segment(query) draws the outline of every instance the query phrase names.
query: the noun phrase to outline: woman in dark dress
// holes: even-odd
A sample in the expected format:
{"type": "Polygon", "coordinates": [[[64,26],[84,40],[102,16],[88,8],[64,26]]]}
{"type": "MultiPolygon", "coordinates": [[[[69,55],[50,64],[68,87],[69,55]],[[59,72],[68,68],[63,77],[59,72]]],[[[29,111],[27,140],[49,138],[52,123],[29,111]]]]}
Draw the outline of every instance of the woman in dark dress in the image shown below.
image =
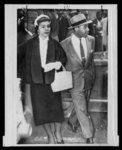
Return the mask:
{"type": "Polygon", "coordinates": [[[53,39],[49,36],[50,32],[50,22],[51,24],[50,18],[46,15],[39,15],[35,21],[35,26],[37,30],[37,35],[20,47],[21,50],[26,51],[25,57],[25,64],[24,75],[26,82],[26,88],[25,90],[27,99],[31,98],[33,110],[35,125],[43,125],[48,137],[48,143],[63,143],[63,141],[61,133],[61,125],[64,120],[64,115],[62,105],[61,97],[61,93],[60,92],[56,92],[54,93],[51,88],[51,83],[54,81],[55,69],[60,71],[62,67],[61,66],[62,63],[65,67],[66,61],[66,57],[65,53],[63,49],[57,41],[53,39]],[[54,133],[53,131],[54,128],[54,133]]]}

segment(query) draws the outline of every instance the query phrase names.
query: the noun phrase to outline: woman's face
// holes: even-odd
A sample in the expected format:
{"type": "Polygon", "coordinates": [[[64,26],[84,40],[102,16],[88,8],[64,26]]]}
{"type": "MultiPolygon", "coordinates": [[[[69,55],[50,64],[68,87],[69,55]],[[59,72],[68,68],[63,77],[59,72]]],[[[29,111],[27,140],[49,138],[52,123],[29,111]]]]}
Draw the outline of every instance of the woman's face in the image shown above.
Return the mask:
{"type": "Polygon", "coordinates": [[[84,25],[82,25],[76,28],[75,31],[76,35],[79,37],[86,37],[88,35],[89,31],[88,25],[86,24],[84,25]]]}
{"type": "Polygon", "coordinates": [[[39,23],[39,27],[38,30],[39,36],[43,37],[44,38],[48,37],[50,33],[50,23],[52,22],[46,21],[44,22],[39,23]]]}

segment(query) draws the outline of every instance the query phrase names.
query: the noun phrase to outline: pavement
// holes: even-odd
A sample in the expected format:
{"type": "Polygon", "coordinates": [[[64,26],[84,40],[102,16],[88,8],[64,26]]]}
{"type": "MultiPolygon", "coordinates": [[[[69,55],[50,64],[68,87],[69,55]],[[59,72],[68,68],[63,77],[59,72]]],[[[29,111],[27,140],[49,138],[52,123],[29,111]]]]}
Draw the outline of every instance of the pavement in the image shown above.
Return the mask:
{"type": "MultiPolygon", "coordinates": [[[[95,135],[93,140],[94,142],[94,144],[107,144],[107,112],[90,112],[91,116],[92,117],[95,129],[95,135]]],[[[67,123],[67,121],[66,120],[63,124],[62,129],[63,141],[64,139],[65,144],[62,145],[70,145],[75,144],[77,145],[82,144],[80,145],[85,144],[85,140],[81,135],[81,131],[80,126],[78,129],[76,133],[72,132],[70,128],[67,123]]],[[[34,126],[34,123],[33,126],[33,131],[31,136],[30,137],[26,139],[22,139],[19,143],[20,144],[29,144],[40,145],[40,146],[44,144],[45,145],[49,145],[45,143],[47,142],[47,139],[46,134],[42,126],[37,126],[39,127],[34,126]]]]}

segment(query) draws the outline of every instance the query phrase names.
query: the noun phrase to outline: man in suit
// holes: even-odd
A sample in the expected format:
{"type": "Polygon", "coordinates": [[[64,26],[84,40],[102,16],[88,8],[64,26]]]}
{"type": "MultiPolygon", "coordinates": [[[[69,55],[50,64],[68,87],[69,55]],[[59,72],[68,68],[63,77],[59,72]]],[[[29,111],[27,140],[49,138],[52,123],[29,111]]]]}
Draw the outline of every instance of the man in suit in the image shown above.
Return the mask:
{"type": "Polygon", "coordinates": [[[93,58],[93,54],[95,42],[95,38],[91,36],[88,35],[88,30],[89,32],[88,25],[90,22],[91,24],[91,20],[87,21],[85,16],[83,15],[85,14],[80,14],[73,16],[70,20],[71,22],[71,26],[68,28],[72,28],[74,29],[74,33],[69,37],[61,42],[61,44],[66,53],[68,62],[67,60],[66,68],[67,70],[72,71],[73,77],[73,87],[70,91],[70,92],[74,106],[75,111],[82,131],[82,136],[86,139],[86,143],[93,143],[94,129],[91,118],[88,112],[87,105],[87,101],[90,90],[93,85],[94,81],[93,58]]]}

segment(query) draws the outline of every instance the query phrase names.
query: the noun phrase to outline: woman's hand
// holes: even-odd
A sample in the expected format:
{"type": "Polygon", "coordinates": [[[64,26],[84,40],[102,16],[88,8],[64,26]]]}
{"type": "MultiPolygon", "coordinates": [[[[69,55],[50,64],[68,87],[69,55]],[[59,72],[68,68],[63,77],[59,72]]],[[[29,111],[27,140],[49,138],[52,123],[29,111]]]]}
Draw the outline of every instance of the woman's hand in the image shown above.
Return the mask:
{"type": "Polygon", "coordinates": [[[59,61],[55,63],[55,69],[58,70],[59,70],[62,64],[61,65],[61,61],[60,63],[59,61]]]}
{"type": "Polygon", "coordinates": [[[47,72],[53,69],[59,70],[62,64],[60,63],[62,62],[56,61],[58,62],[49,63],[44,66],[44,72],[47,72]]]}

